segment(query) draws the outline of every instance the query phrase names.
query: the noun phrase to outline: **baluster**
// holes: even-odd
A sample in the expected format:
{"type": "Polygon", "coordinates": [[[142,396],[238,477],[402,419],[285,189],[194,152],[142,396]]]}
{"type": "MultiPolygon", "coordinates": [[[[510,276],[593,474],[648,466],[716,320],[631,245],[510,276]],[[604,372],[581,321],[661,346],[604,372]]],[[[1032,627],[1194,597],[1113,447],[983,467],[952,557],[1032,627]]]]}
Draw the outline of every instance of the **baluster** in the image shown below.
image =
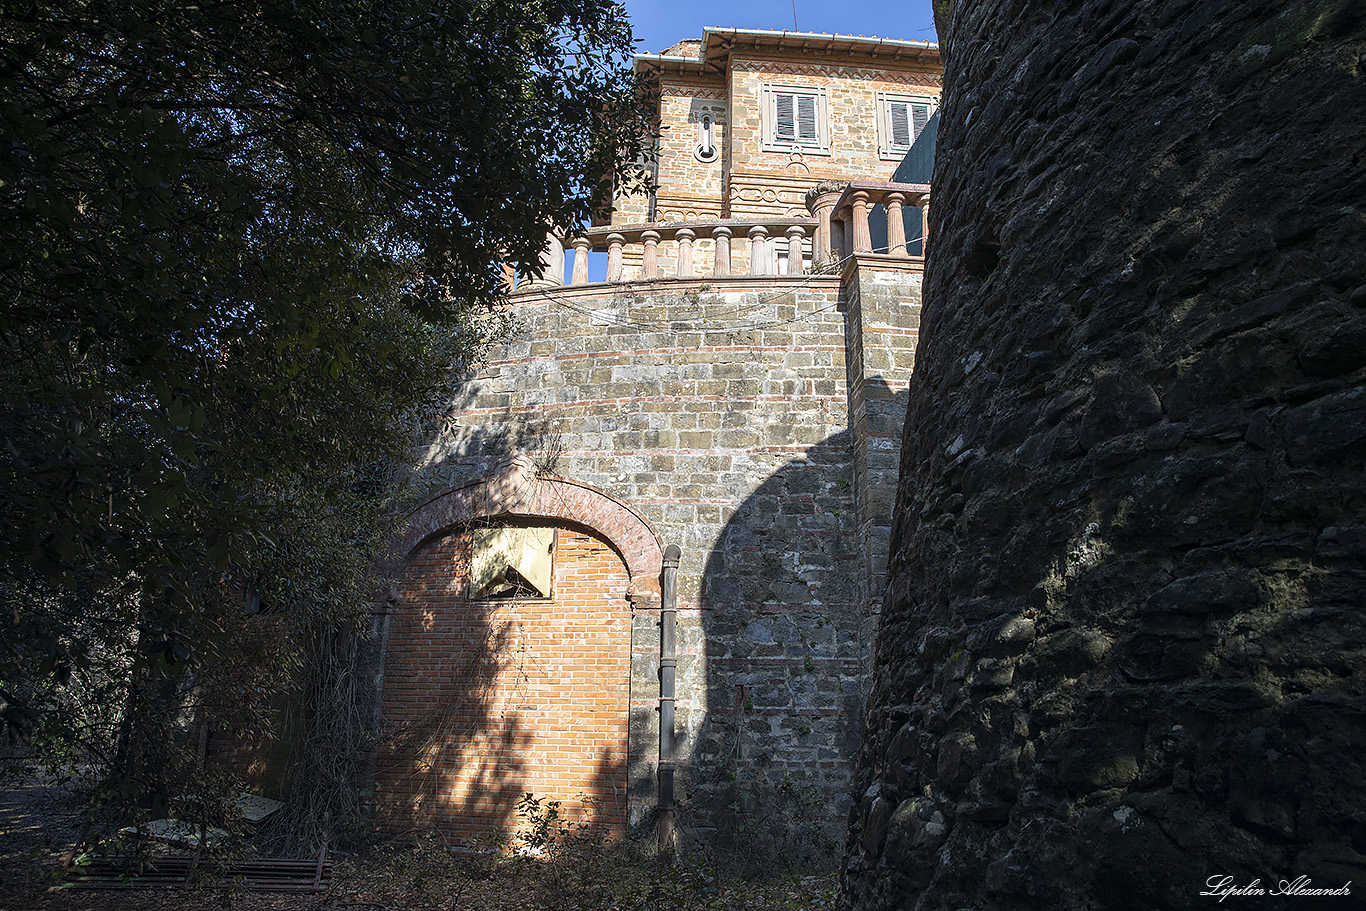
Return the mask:
{"type": "Polygon", "coordinates": [[[641,236],[644,247],[643,254],[643,277],[647,280],[658,279],[657,246],[661,236],[656,230],[644,230],[641,236]]]}
{"type": "Polygon", "coordinates": [[[749,229],[748,233],[751,242],[750,251],[750,262],[749,275],[767,275],[766,249],[767,227],[762,225],[755,225],[749,229]]]}
{"type": "Polygon", "coordinates": [[[717,226],[712,229],[715,245],[715,250],[713,272],[713,276],[727,276],[731,274],[731,228],[724,226],[717,226]]]}
{"type": "Polygon", "coordinates": [[[591,241],[586,237],[575,237],[572,242],[574,249],[574,260],[571,278],[571,285],[580,285],[588,283],[588,255],[591,248],[591,241]]]}
{"type": "Polygon", "coordinates": [[[869,194],[865,191],[855,191],[852,197],[852,213],[853,231],[852,244],[854,253],[871,253],[871,238],[868,221],[869,211],[869,194]]]}
{"type": "Polygon", "coordinates": [[[680,228],[674,233],[678,243],[678,264],[677,277],[682,278],[688,278],[693,277],[692,242],[695,237],[695,232],[688,228],[680,228]]]}
{"type": "Polygon", "coordinates": [[[805,228],[800,225],[791,225],[787,230],[788,245],[787,254],[787,275],[801,275],[805,273],[803,258],[803,242],[805,235],[805,228]]]}
{"type": "Polygon", "coordinates": [[[928,248],[928,232],[930,200],[930,194],[927,193],[922,196],[920,208],[922,213],[922,235],[921,239],[922,243],[921,255],[924,257],[928,248]]]}
{"type": "Polygon", "coordinates": [[[891,192],[886,195],[883,201],[886,208],[888,223],[888,254],[895,256],[907,256],[907,252],[903,208],[905,200],[905,195],[899,192],[891,192]]]}
{"type": "Polygon", "coordinates": [[[618,282],[622,281],[623,263],[623,252],[624,236],[618,233],[611,233],[606,238],[608,245],[608,259],[606,281],[611,282],[618,282]]]}

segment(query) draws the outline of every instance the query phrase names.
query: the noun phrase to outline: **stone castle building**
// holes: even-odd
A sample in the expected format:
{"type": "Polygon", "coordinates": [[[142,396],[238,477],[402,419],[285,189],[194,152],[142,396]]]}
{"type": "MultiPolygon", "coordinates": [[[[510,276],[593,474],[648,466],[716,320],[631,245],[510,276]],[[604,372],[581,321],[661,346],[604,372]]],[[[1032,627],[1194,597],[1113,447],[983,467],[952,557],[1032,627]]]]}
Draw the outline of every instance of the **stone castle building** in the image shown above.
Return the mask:
{"type": "Polygon", "coordinates": [[[435,493],[411,512],[396,585],[383,611],[382,748],[376,775],[376,807],[393,827],[433,827],[467,841],[517,826],[517,801],[528,791],[615,833],[675,819],[681,834],[718,844],[815,838],[842,825],[859,737],[884,573],[906,388],[916,346],[928,185],[891,180],[936,109],[941,73],[937,46],[916,41],[708,28],[700,38],[634,61],[659,87],[656,193],[618,197],[602,225],[549,239],[544,276],[517,281],[506,306],[516,328],[466,382],[425,462],[435,493]],[[589,281],[589,253],[606,252],[606,281],[589,281]]]}

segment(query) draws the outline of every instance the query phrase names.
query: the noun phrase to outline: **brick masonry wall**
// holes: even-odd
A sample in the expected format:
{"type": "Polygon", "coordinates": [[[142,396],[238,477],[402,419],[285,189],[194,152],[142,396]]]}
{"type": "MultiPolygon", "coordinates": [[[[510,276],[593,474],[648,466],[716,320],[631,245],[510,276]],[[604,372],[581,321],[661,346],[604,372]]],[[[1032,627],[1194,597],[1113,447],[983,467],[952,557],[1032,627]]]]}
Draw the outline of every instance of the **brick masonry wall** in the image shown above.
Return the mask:
{"type": "Polygon", "coordinates": [[[382,707],[384,748],[377,761],[376,796],[379,820],[392,831],[435,829],[468,843],[518,829],[517,803],[525,793],[560,801],[569,819],[589,819],[611,837],[625,832],[631,612],[625,594],[629,578],[620,557],[602,538],[577,528],[559,527],[554,548],[554,575],[551,600],[467,601],[468,531],[458,530],[420,544],[397,583],[390,625],[382,707]]]}
{"type": "Polygon", "coordinates": [[[854,909],[1128,909],[1361,907],[1366,869],[1366,296],[1366,7],[1357,0],[1291,3],[1280,0],[1000,0],[988,3],[937,2],[947,75],[936,159],[922,337],[911,387],[888,589],[848,850],[846,899],[854,909]],[[1350,884],[1350,897],[1275,896],[1299,876],[1324,889],[1350,884]],[[1257,882],[1267,895],[1202,896],[1223,875],[1239,888],[1257,882]]]}
{"type": "MultiPolygon", "coordinates": [[[[543,471],[594,486],[621,499],[650,523],[664,544],[680,545],[678,704],[680,824],[685,835],[759,856],[816,850],[828,860],[849,802],[847,788],[862,717],[872,632],[880,597],[904,384],[911,368],[919,305],[919,272],[870,256],[842,277],[749,278],[749,238],[732,238],[733,277],[518,291],[509,302],[516,329],[463,386],[424,462],[433,489],[454,487],[482,476],[511,451],[530,453],[543,471]]],[[[804,192],[824,177],[888,177],[897,163],[878,156],[875,93],[937,94],[937,69],[920,65],[841,66],[777,56],[736,57],[725,75],[661,77],[658,222],[739,216],[805,214],[804,192]],[[759,153],[758,93],[763,83],[828,86],[833,156],[759,153]],[[696,160],[697,121],[704,110],[716,117],[717,161],[696,160]]],[[[647,824],[656,799],[659,615],[641,607],[624,642],[630,653],[628,792],[630,823],[647,824]]],[[[648,200],[632,196],[616,201],[615,224],[647,221],[648,200]]],[[[696,273],[710,273],[714,246],[709,236],[693,246],[696,273]]],[[[660,275],[674,274],[677,246],[669,241],[658,247],[660,275]]],[[[623,257],[627,281],[641,274],[638,246],[623,257]]]]}
{"type": "Polygon", "coordinates": [[[847,264],[843,279],[849,354],[848,361],[849,409],[861,549],[866,561],[863,574],[866,584],[864,596],[872,612],[881,609],[892,517],[899,467],[902,426],[905,416],[908,383],[913,370],[920,323],[921,280],[920,261],[861,254],[847,264]]]}
{"type": "Polygon", "coordinates": [[[692,80],[666,77],[661,80],[660,133],[656,221],[667,222],[723,218],[724,213],[723,174],[727,132],[727,106],[725,80],[719,76],[708,80],[692,80]],[[713,134],[718,154],[711,162],[700,161],[695,154],[698,143],[698,121],[704,112],[713,115],[715,126],[713,134]]]}

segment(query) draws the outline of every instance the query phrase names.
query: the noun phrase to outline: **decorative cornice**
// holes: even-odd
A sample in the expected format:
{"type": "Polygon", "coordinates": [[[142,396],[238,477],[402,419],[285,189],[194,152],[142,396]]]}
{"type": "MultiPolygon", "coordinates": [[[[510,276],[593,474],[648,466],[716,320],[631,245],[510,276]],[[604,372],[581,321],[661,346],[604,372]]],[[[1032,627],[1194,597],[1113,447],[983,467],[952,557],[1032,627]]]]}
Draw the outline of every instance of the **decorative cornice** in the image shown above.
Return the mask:
{"type": "Polygon", "coordinates": [[[728,101],[728,91],[723,87],[718,88],[680,82],[678,83],[668,83],[662,87],[661,94],[669,96],[695,98],[724,101],[728,101]]]}
{"type": "Polygon", "coordinates": [[[865,81],[875,81],[940,89],[942,85],[942,75],[927,71],[908,71],[838,65],[800,63],[783,60],[763,60],[751,58],[732,59],[731,66],[733,71],[778,75],[796,74],[865,81]]]}

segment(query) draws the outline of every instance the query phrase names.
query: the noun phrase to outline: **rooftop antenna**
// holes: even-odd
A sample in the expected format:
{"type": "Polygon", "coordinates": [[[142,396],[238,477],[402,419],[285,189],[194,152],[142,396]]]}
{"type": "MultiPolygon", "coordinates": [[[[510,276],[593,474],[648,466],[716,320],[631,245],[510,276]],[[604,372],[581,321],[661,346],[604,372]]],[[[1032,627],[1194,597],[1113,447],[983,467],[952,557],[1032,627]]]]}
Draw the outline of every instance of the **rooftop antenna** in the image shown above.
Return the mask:
{"type": "Polygon", "coordinates": [[[794,27],[794,32],[799,30],[797,24],[797,17],[795,0],[792,0],[792,4],[794,27]]]}

